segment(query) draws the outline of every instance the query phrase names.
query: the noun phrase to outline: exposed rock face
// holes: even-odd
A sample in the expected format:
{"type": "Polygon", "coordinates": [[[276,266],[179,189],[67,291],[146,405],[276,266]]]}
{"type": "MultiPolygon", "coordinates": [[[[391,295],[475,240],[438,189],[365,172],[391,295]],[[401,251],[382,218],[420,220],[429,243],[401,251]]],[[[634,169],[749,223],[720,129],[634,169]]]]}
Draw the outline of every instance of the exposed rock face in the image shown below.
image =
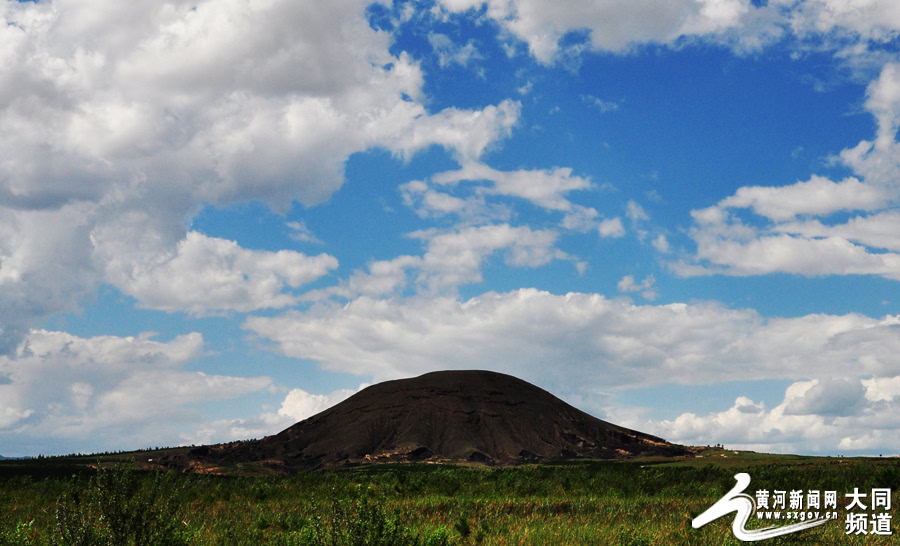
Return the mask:
{"type": "Polygon", "coordinates": [[[188,458],[202,465],[250,462],[290,469],[385,461],[433,461],[513,464],[581,458],[621,458],[652,455],[673,456],[690,454],[687,448],[671,444],[662,439],[605,422],[573,407],[544,390],[512,376],[486,371],[447,371],[430,373],[411,379],[389,381],[371,386],[331,408],[298,423],[276,435],[253,441],[197,448],[188,453],[188,458]]]}

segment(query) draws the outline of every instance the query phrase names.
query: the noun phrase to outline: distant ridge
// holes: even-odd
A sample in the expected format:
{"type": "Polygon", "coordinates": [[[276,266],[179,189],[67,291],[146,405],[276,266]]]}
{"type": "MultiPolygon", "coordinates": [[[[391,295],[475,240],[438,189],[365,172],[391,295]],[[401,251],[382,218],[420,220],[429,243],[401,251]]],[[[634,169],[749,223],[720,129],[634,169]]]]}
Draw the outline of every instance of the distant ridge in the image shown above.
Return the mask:
{"type": "Polygon", "coordinates": [[[688,448],[670,443],[660,438],[605,422],[571,406],[548,392],[513,376],[489,371],[444,371],[428,373],[415,378],[382,382],[364,389],[346,400],[279,433],[259,440],[196,448],[163,461],[163,465],[212,471],[214,466],[253,463],[285,470],[383,462],[416,461],[510,464],[589,458],[609,459],[642,456],[681,456],[691,454],[688,448]]]}

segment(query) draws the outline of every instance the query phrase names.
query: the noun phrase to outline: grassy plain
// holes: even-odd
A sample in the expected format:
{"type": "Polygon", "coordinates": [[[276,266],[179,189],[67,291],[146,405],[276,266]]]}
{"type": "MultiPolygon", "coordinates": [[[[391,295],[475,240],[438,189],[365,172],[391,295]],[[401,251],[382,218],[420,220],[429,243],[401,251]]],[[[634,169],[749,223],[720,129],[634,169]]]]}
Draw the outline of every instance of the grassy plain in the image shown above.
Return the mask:
{"type": "MultiPolygon", "coordinates": [[[[300,473],[288,476],[265,475],[234,467],[228,475],[162,473],[133,470],[155,453],[82,458],[74,457],[0,462],[0,546],[129,546],[191,546],[408,545],[437,546],[480,544],[487,546],[530,545],[741,545],[731,534],[732,514],[695,530],[690,522],[735,486],[734,474],[747,471],[751,477],[750,496],[758,489],[838,491],[838,519],[821,527],[767,541],[763,544],[900,544],[900,527],[891,535],[845,534],[846,493],[889,487],[893,493],[891,515],[900,504],[900,461],[896,458],[818,458],[710,450],[699,458],[680,460],[593,461],[500,468],[413,464],[359,467],[300,473]]],[[[748,528],[765,526],[752,518],[748,528]]]]}

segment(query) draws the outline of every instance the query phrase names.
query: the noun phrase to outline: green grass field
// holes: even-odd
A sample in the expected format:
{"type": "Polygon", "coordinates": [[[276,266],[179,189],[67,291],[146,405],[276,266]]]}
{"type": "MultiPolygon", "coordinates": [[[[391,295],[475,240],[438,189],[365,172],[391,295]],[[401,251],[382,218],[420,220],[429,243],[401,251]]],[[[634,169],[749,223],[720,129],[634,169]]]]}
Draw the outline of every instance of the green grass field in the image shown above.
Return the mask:
{"type": "MultiPolygon", "coordinates": [[[[0,545],[128,546],[231,545],[430,545],[713,545],[742,544],[731,535],[732,514],[695,530],[690,521],[732,489],[736,472],[748,472],[753,480],[747,492],[752,496],[756,490],[835,490],[838,494],[838,519],[815,529],[769,540],[765,544],[900,544],[900,527],[890,536],[845,533],[845,493],[889,487],[893,493],[891,515],[896,512],[900,482],[900,460],[893,458],[847,459],[765,455],[711,449],[702,458],[674,461],[659,460],[590,462],[499,468],[426,465],[374,466],[301,473],[290,476],[249,475],[238,468],[229,476],[134,471],[135,463],[154,456],[145,452],[135,456],[68,458],[0,462],[0,545]]],[[[749,528],[763,526],[752,518],[749,528]]]]}

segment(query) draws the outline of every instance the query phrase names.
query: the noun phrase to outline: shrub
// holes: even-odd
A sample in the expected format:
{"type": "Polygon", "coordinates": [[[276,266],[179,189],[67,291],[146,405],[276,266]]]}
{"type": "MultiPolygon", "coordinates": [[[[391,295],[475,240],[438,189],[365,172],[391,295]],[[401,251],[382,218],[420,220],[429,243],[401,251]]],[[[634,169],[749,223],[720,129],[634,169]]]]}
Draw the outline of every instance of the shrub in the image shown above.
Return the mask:
{"type": "Polygon", "coordinates": [[[450,546],[451,542],[451,532],[446,528],[442,527],[426,533],[422,541],[422,546],[450,546]]]}
{"type": "Polygon", "coordinates": [[[180,529],[179,504],[175,499],[171,480],[168,476],[156,474],[141,477],[134,470],[121,466],[110,468],[100,467],[90,479],[84,492],[79,490],[78,483],[73,481],[69,491],[58,499],[56,513],[56,531],[53,542],[54,546],[180,546],[188,543],[180,529]]]}
{"type": "MultiPolygon", "coordinates": [[[[310,534],[311,544],[315,546],[419,546],[423,541],[402,523],[396,514],[388,514],[381,505],[370,498],[370,490],[358,486],[349,499],[336,500],[332,502],[330,511],[326,510],[327,517],[319,516],[314,517],[310,534]]],[[[433,539],[431,544],[441,544],[433,539]]]]}
{"type": "Polygon", "coordinates": [[[0,533],[0,546],[33,546],[36,542],[34,528],[34,520],[27,522],[19,522],[14,526],[6,528],[0,533]]]}

